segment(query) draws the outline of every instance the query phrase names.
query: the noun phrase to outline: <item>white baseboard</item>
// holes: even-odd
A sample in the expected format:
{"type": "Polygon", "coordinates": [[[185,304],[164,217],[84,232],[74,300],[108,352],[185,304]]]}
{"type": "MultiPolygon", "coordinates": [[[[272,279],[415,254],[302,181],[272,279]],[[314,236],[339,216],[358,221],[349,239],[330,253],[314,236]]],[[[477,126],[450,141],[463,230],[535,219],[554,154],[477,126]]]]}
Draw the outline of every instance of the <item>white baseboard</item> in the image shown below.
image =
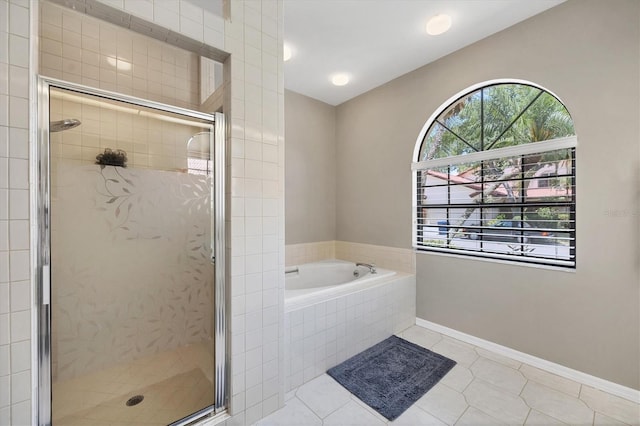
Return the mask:
{"type": "Polygon", "coordinates": [[[640,403],[640,391],[595,376],[540,358],[473,336],[426,320],[420,318],[416,318],[416,325],[420,326],[476,346],[519,361],[554,374],[606,392],[611,394],[631,401],[636,403],[640,403]]]}

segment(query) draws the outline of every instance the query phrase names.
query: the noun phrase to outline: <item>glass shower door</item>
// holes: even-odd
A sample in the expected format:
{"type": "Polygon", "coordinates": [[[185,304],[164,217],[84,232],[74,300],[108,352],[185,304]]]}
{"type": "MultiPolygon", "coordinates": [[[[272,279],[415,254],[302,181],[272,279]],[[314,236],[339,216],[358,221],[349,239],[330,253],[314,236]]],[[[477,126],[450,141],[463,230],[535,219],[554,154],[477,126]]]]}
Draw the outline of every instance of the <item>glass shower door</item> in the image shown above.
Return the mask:
{"type": "Polygon", "coordinates": [[[215,401],[215,275],[212,245],[215,224],[213,220],[213,122],[196,114],[181,114],[150,103],[142,105],[51,86],[49,95],[50,286],[50,321],[51,416],[54,425],[106,424],[131,425],[167,425],[206,410],[211,411],[215,401]]]}

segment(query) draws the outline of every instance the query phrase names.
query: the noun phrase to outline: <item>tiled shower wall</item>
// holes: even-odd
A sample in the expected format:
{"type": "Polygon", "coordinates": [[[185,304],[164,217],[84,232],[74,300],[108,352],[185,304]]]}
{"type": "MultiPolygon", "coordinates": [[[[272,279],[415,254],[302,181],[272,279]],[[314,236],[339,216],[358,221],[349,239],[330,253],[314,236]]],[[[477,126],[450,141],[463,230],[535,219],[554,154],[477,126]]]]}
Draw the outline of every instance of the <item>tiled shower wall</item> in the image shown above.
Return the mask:
{"type": "MultiPolygon", "coordinates": [[[[184,171],[188,169],[188,158],[187,144],[192,136],[204,130],[201,128],[159,119],[144,108],[142,114],[138,114],[139,108],[131,108],[122,104],[116,106],[111,102],[96,102],[94,97],[82,97],[58,90],[52,90],[50,101],[50,121],[74,118],[82,121],[80,126],[51,135],[50,153],[52,158],[65,160],[65,165],[95,164],[97,154],[102,153],[107,148],[124,150],[127,154],[127,165],[136,168],[152,168],[157,170],[184,171]]],[[[58,162],[51,162],[52,183],[54,185],[58,162]]]]}
{"type": "Polygon", "coordinates": [[[31,295],[29,237],[29,77],[29,55],[30,1],[16,1],[0,0],[0,424],[26,425],[31,423],[31,330],[31,295]]]}
{"type": "Polygon", "coordinates": [[[232,409],[235,417],[228,424],[252,424],[284,403],[284,124],[284,93],[282,61],[282,0],[242,1],[233,0],[225,3],[232,19],[225,21],[225,49],[231,53],[231,58],[225,64],[225,84],[231,84],[231,90],[225,90],[225,108],[230,105],[231,120],[230,161],[228,172],[231,196],[228,229],[228,257],[232,284],[231,295],[232,409]]]}
{"type": "Polygon", "coordinates": [[[199,78],[199,62],[198,55],[100,20],[42,0],[39,15],[40,71],[42,75],[89,86],[192,109],[198,109],[200,105],[199,78]]]}
{"type": "MultiPolygon", "coordinates": [[[[231,414],[230,424],[250,424],[284,404],[284,362],[284,273],[284,95],[282,61],[282,0],[233,0],[226,3],[224,20],[187,2],[179,0],[100,0],[112,7],[231,53],[225,65],[225,96],[224,111],[228,119],[229,152],[227,202],[228,256],[230,276],[228,284],[231,302],[231,414]]],[[[0,424],[25,425],[32,423],[31,339],[32,293],[36,290],[30,273],[29,231],[33,225],[29,220],[29,78],[38,72],[36,55],[31,55],[35,61],[30,69],[30,49],[37,45],[31,36],[30,8],[37,8],[39,2],[24,0],[0,0],[0,424]]],[[[131,89],[137,89],[136,80],[132,73],[131,89]]],[[[116,72],[115,83],[118,91],[118,76],[116,72]]],[[[122,89],[128,87],[125,77],[122,89]]],[[[112,75],[106,79],[114,84],[112,75]]]]}

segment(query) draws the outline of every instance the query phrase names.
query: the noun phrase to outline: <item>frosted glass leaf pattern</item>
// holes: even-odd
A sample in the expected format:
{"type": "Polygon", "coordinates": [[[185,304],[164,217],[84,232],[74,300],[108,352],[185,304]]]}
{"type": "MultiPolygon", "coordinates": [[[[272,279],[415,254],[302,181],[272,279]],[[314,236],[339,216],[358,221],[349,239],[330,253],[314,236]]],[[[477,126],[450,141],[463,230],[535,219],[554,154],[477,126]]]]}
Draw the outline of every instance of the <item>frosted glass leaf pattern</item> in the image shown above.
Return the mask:
{"type": "Polygon", "coordinates": [[[87,165],[59,168],[56,196],[52,201],[52,294],[54,378],[67,379],[121,362],[195,343],[211,340],[213,329],[213,266],[210,262],[210,181],[206,176],[172,172],[87,165]]]}

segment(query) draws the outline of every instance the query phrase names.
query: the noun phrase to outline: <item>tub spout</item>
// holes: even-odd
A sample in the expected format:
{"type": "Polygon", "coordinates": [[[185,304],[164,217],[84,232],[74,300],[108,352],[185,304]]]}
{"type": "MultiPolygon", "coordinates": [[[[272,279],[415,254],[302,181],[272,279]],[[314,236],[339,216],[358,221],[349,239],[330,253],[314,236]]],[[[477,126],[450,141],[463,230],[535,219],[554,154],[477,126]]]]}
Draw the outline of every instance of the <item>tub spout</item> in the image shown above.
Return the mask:
{"type": "Polygon", "coordinates": [[[356,262],[356,267],[358,267],[360,266],[368,268],[371,274],[376,274],[376,268],[375,264],[362,263],[358,262],[357,264],[356,262]]]}

